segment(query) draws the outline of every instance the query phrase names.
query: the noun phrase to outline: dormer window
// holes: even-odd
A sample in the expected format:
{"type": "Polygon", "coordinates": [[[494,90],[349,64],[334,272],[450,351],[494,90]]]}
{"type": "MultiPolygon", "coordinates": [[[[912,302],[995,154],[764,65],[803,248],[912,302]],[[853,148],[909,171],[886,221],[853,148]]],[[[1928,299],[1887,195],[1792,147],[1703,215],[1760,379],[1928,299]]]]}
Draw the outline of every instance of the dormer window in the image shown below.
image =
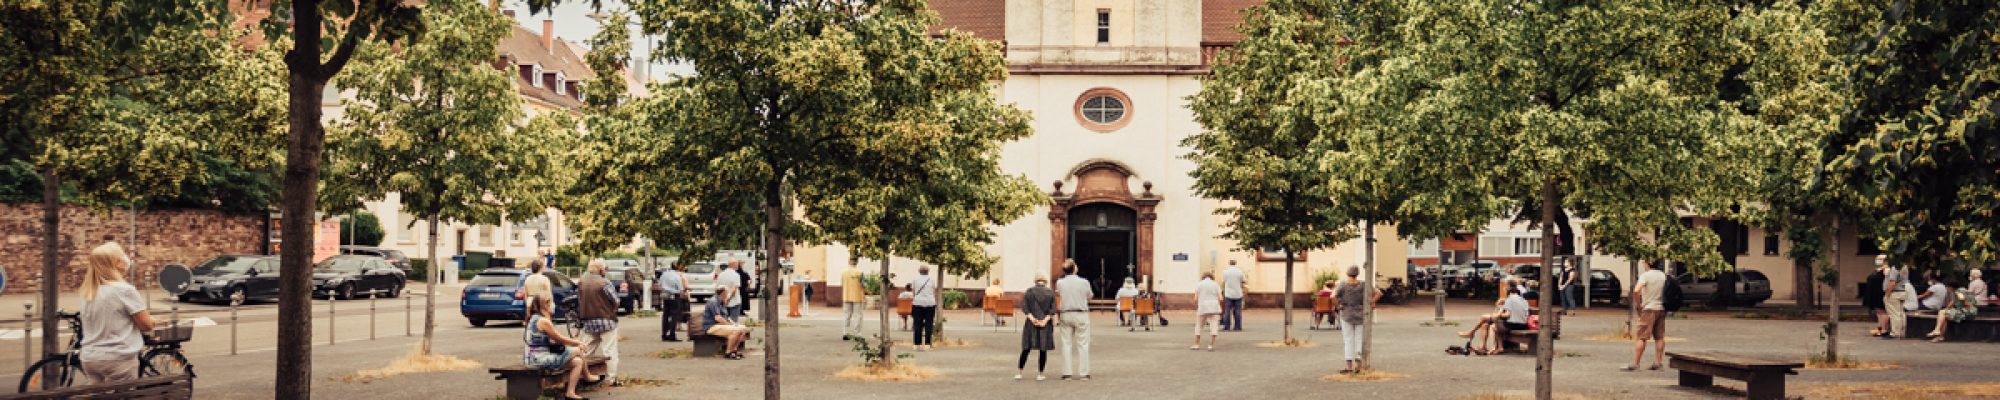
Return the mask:
{"type": "Polygon", "coordinates": [[[559,95],[564,95],[566,92],[562,82],[566,81],[565,76],[561,71],[555,72],[548,72],[542,75],[544,80],[543,85],[545,85],[559,95]]]}
{"type": "Polygon", "coordinates": [[[1111,11],[1108,9],[1098,9],[1096,17],[1096,43],[1102,45],[1110,43],[1111,27],[1110,29],[1111,17],[1111,11]]]}
{"type": "Polygon", "coordinates": [[[542,80],[538,78],[544,75],[542,68],[537,64],[532,66],[532,72],[528,80],[531,81],[532,86],[539,88],[543,86],[542,80]]]}
{"type": "Polygon", "coordinates": [[[579,81],[566,81],[564,86],[568,93],[571,93],[575,99],[582,100],[582,91],[579,90],[579,81]]]}

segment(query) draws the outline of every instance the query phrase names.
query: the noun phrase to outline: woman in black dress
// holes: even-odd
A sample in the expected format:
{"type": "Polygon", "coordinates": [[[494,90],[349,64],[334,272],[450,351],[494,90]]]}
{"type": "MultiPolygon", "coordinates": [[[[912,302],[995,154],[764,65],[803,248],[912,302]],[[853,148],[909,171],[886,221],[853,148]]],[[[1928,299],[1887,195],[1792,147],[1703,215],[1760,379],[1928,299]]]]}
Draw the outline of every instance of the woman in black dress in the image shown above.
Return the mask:
{"type": "Polygon", "coordinates": [[[1863,306],[1877,319],[1877,325],[1870,332],[1870,336],[1882,336],[1888,334],[1889,329],[1884,306],[1884,296],[1883,287],[1885,279],[1884,267],[1878,266],[1866,279],[1859,293],[1863,306]]]}
{"type": "Polygon", "coordinates": [[[1024,293],[1023,308],[1026,321],[1023,325],[1022,348],[1017,365],[1017,374],[1013,378],[1018,381],[1023,378],[1026,362],[1031,351],[1039,351],[1037,382],[1047,379],[1041,372],[1045,370],[1048,351],[1054,349],[1055,299],[1056,293],[1048,287],[1048,277],[1038,275],[1035,279],[1035,286],[1024,293]]]}

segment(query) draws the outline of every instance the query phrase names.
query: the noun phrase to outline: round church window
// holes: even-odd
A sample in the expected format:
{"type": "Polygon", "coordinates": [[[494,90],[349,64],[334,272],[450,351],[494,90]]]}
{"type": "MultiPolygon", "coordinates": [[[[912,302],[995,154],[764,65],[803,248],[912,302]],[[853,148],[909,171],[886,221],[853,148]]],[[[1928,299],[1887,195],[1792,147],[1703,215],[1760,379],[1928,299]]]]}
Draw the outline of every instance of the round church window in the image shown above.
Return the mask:
{"type": "Polygon", "coordinates": [[[1077,120],[1086,128],[1101,132],[1108,132],[1121,128],[1129,122],[1131,100],[1123,93],[1114,89],[1104,88],[1098,88],[1087,91],[1079,97],[1075,109],[1077,120]]]}

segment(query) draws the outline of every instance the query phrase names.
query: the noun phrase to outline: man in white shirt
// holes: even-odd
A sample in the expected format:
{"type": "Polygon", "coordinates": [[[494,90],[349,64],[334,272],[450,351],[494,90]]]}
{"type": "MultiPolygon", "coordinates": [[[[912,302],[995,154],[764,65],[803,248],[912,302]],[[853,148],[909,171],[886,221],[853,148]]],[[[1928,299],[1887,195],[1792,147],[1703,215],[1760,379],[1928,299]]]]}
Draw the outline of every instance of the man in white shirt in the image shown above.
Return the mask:
{"type": "Polygon", "coordinates": [[[1222,313],[1220,285],[1216,283],[1212,272],[1204,272],[1201,281],[1196,285],[1197,315],[1197,322],[1194,339],[1194,345],[1190,345],[1190,350],[1196,350],[1200,348],[1201,334],[1204,329],[1208,330],[1209,338],[1208,351],[1214,351],[1214,347],[1218,334],[1219,327],[1216,323],[1217,317],[1222,313]]]}
{"type": "Polygon", "coordinates": [[[523,280],[523,290],[526,296],[532,298],[537,298],[554,299],[551,286],[551,282],[544,272],[546,266],[541,258],[536,258],[530,262],[530,274],[523,280]]]}
{"type": "Polygon", "coordinates": [[[930,275],[929,266],[919,266],[918,274],[909,285],[913,294],[911,303],[912,307],[911,313],[914,320],[913,337],[913,343],[919,351],[930,351],[934,331],[934,323],[937,307],[936,284],[930,275]]]}
{"type": "Polygon", "coordinates": [[[1242,269],[1238,268],[1235,261],[1231,260],[1221,275],[1221,288],[1223,300],[1223,308],[1221,314],[1221,329],[1231,331],[1242,331],[1242,324],[1243,301],[1245,294],[1245,287],[1246,275],[1242,269]]]}
{"type": "MultiPolygon", "coordinates": [[[[727,268],[719,272],[714,280],[718,293],[725,287],[734,295],[728,297],[726,305],[727,313],[731,320],[740,321],[743,310],[742,290],[743,283],[739,275],[727,268]]],[[[731,261],[729,265],[738,265],[741,261],[731,261]]]]}
{"type": "Polygon", "coordinates": [[[1063,356],[1063,380],[1070,380],[1073,376],[1088,382],[1090,376],[1089,349],[1090,332],[1089,309],[1088,301],[1094,297],[1090,282],[1077,275],[1077,267],[1073,260],[1066,260],[1062,271],[1067,275],[1055,284],[1059,300],[1057,305],[1059,329],[1057,337],[1059,348],[1063,356]]]}
{"type": "Polygon", "coordinates": [[[1117,310],[1120,321],[1120,326],[1129,326],[1137,317],[1128,318],[1128,314],[1132,314],[1136,312],[1136,302],[1139,291],[1136,287],[1136,283],[1130,278],[1126,278],[1122,287],[1116,292],[1115,297],[1120,303],[1121,308],[1117,310]]]}
{"type": "Polygon", "coordinates": [[[1885,266],[1883,285],[1885,310],[1888,316],[1890,332],[1884,339],[1899,339],[1903,337],[1907,328],[1906,311],[1905,305],[1910,294],[1906,287],[1909,283],[1906,270],[1895,266],[1886,265],[1886,255],[1877,255],[1874,262],[1878,266],[1885,266]]]}
{"type": "Polygon", "coordinates": [[[1642,360],[1647,340],[1655,341],[1656,362],[1647,369],[1658,370],[1664,360],[1665,334],[1664,324],[1665,316],[1664,288],[1668,283],[1668,277],[1656,266],[1646,262],[1647,271],[1641,274],[1635,283],[1631,298],[1639,299],[1642,308],[1635,325],[1635,351],[1632,363],[1620,369],[1627,371],[1636,371],[1642,360]]]}

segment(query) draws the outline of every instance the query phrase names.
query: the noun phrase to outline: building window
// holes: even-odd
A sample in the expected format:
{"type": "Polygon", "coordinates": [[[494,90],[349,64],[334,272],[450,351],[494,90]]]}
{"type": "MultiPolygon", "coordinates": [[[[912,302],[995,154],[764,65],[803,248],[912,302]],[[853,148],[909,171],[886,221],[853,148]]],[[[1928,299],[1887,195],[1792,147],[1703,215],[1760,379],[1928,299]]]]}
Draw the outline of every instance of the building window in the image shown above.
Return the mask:
{"type": "Polygon", "coordinates": [[[534,65],[532,68],[532,73],[530,78],[532,86],[539,88],[543,86],[541,77],[544,75],[542,68],[538,65],[534,65]]]}
{"type": "Polygon", "coordinates": [[[1434,257],[1438,255],[1440,242],[1436,239],[1424,240],[1409,242],[1407,253],[1409,257],[1434,257]]]}
{"type": "Polygon", "coordinates": [[[1513,242],[1514,254],[1519,255],[1541,255],[1541,238],[1515,238],[1513,242]]]}
{"type": "Polygon", "coordinates": [[[1764,244],[1765,248],[1764,253],[1766,255],[1778,255],[1780,250],[1780,240],[1778,235],[1774,233],[1767,233],[1764,238],[1764,244]]]}
{"type": "Polygon", "coordinates": [[[1110,132],[1121,128],[1130,122],[1132,100],[1125,94],[1115,89],[1105,88],[1090,89],[1079,96],[1074,109],[1078,122],[1086,128],[1100,132],[1110,132]]]}
{"type": "Polygon", "coordinates": [[[1107,9],[1098,9],[1096,17],[1096,42],[1101,45],[1105,44],[1109,44],[1111,31],[1110,27],[1111,15],[1111,11],[1107,9]]]}

